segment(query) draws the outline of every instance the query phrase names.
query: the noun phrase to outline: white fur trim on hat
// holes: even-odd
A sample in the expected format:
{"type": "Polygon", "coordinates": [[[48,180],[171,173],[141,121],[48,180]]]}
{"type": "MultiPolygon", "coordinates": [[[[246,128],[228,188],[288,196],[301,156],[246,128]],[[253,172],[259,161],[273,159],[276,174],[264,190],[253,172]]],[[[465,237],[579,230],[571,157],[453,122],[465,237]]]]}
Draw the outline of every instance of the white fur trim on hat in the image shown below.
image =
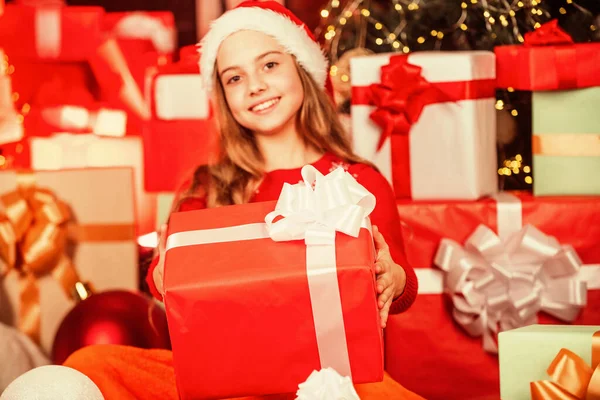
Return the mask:
{"type": "Polygon", "coordinates": [[[257,7],[238,7],[227,12],[213,22],[208,32],[200,43],[200,68],[205,88],[211,89],[217,53],[221,44],[229,35],[242,30],[253,30],[272,36],[284,47],[287,52],[295,56],[298,62],[313,78],[320,87],[324,88],[328,73],[328,61],[319,44],[310,37],[305,30],[304,26],[299,25],[284,15],[273,10],[257,7]]]}

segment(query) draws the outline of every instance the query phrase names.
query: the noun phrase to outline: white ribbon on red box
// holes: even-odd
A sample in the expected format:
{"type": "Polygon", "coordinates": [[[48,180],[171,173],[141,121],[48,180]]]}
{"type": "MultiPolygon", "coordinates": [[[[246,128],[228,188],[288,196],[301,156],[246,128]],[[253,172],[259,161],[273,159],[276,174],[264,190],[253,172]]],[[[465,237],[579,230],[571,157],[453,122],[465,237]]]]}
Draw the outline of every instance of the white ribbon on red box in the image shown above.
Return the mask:
{"type": "Polygon", "coordinates": [[[36,49],[39,57],[45,59],[54,59],[59,57],[61,50],[61,44],[62,40],[61,31],[61,23],[62,19],[61,14],[62,5],[46,5],[35,8],[35,21],[34,26],[36,42],[36,49]]]}
{"type": "Polygon", "coordinates": [[[500,331],[531,324],[537,322],[537,312],[543,311],[567,322],[574,320],[586,302],[588,289],[600,289],[600,265],[583,265],[572,247],[560,245],[555,238],[544,234],[533,226],[522,226],[522,211],[520,199],[507,193],[501,193],[496,196],[497,203],[498,235],[484,225],[480,225],[467,240],[464,247],[449,239],[442,239],[434,263],[443,270],[416,269],[419,280],[421,294],[439,294],[445,292],[451,295],[454,306],[453,318],[472,336],[483,336],[484,350],[492,352],[498,351],[494,336],[500,331]]]}
{"type": "Polygon", "coordinates": [[[175,51],[176,47],[176,32],[174,26],[167,26],[158,19],[144,12],[134,12],[121,19],[114,29],[114,33],[119,37],[127,38],[146,39],[151,41],[158,52],[163,53],[171,53],[175,51]]]}
{"type": "Polygon", "coordinates": [[[95,110],[89,110],[84,107],[79,106],[63,105],[65,106],[47,107],[41,110],[42,118],[48,123],[58,128],[65,132],[72,131],[84,131],[93,133],[100,136],[121,137],[126,134],[127,119],[127,115],[125,111],[121,110],[102,108],[95,110]]]}
{"type": "Polygon", "coordinates": [[[265,223],[257,223],[213,229],[178,232],[168,236],[166,246],[166,251],[177,247],[224,242],[270,238],[276,241],[304,240],[306,245],[306,268],[321,368],[333,367],[340,375],[352,377],[337,274],[335,247],[336,231],[357,238],[362,227],[370,230],[370,222],[368,217],[375,207],[375,197],[361,185],[347,172],[340,168],[324,176],[309,164],[302,168],[303,182],[293,185],[285,183],[275,209],[265,217],[265,223]]]}

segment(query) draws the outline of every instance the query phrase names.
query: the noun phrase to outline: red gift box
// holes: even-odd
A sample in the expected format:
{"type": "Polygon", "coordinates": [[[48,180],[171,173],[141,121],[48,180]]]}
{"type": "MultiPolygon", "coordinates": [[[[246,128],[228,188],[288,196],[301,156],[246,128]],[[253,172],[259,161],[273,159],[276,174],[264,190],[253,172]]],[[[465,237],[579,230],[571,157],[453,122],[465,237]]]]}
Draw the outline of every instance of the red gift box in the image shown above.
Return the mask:
{"type": "Polygon", "coordinates": [[[161,66],[171,62],[173,54],[176,48],[176,31],[174,17],[171,12],[163,11],[155,12],[118,12],[106,13],[103,20],[103,27],[104,31],[114,36],[123,52],[125,59],[134,78],[140,89],[144,90],[147,73],[149,68],[161,66]]]}
{"type": "Polygon", "coordinates": [[[497,46],[494,50],[496,57],[497,86],[503,88],[511,87],[518,90],[538,91],[547,90],[564,90],[596,86],[600,86],[600,43],[574,43],[570,36],[559,28],[556,20],[544,25],[538,29],[525,35],[524,45],[497,46]]]}
{"type": "MultiPolygon", "coordinates": [[[[100,101],[107,108],[128,110],[128,133],[139,133],[141,129],[139,120],[147,117],[147,107],[141,91],[137,86],[124,60],[122,52],[114,40],[109,39],[98,46],[87,59],[76,62],[49,62],[15,58],[9,57],[10,64],[15,68],[12,76],[13,90],[16,94],[16,103],[18,107],[31,108],[35,112],[39,106],[58,106],[66,104],[79,105],[89,108],[98,108],[100,101]]],[[[35,131],[28,131],[28,135],[36,135],[35,131]]]]}
{"type": "MultiPolygon", "coordinates": [[[[179,190],[184,181],[190,179],[194,171],[198,166],[207,164],[216,153],[218,134],[215,121],[211,119],[211,109],[206,98],[191,102],[191,96],[205,96],[200,88],[190,93],[178,93],[177,88],[181,86],[181,80],[189,79],[197,84],[200,79],[197,52],[192,51],[192,46],[182,48],[181,61],[163,66],[151,77],[152,81],[147,96],[150,100],[152,119],[144,124],[143,131],[145,166],[145,189],[154,192],[169,192],[179,190]],[[157,112],[158,105],[157,92],[162,92],[161,98],[163,114],[157,112]],[[202,119],[199,114],[192,119],[192,114],[202,112],[202,103],[205,109],[202,119]],[[186,111],[179,108],[177,101],[184,101],[186,111]],[[168,86],[174,82],[175,86],[168,86]]],[[[196,86],[189,84],[188,89],[196,86]]]]}
{"type": "Polygon", "coordinates": [[[101,39],[101,29],[104,10],[100,7],[74,6],[65,7],[55,6],[46,6],[35,7],[23,5],[14,5],[8,4],[5,9],[5,13],[0,19],[0,45],[10,57],[21,59],[36,60],[59,60],[63,62],[81,61],[86,59],[97,47],[101,39]]]}
{"type": "MultiPolygon", "coordinates": [[[[432,264],[442,238],[449,238],[463,244],[481,223],[496,231],[510,229],[510,225],[520,225],[531,224],[547,235],[555,237],[562,245],[571,244],[585,264],[595,264],[600,263],[600,197],[549,197],[537,198],[527,193],[515,193],[520,201],[509,203],[489,198],[474,202],[461,201],[429,202],[399,201],[398,206],[403,224],[403,237],[406,245],[407,257],[415,269],[419,278],[420,293],[411,309],[401,315],[390,317],[386,334],[386,370],[408,388],[429,399],[499,399],[498,364],[497,356],[484,351],[481,337],[471,337],[454,321],[452,300],[442,294],[442,273],[432,264]],[[434,365],[441,373],[437,374],[433,386],[430,370],[411,367],[411,360],[418,360],[423,365],[434,365]]],[[[581,325],[600,325],[600,289],[595,285],[588,288],[587,305],[573,323],[581,325]]],[[[539,313],[539,322],[558,324],[564,323],[544,313],[539,313]]],[[[582,268],[591,274],[600,275],[600,268],[590,265],[586,265],[582,268]]]]}
{"type": "Polygon", "coordinates": [[[142,130],[145,171],[144,181],[145,189],[150,192],[169,192],[178,191],[185,182],[192,178],[194,171],[199,165],[207,165],[215,152],[217,133],[213,120],[188,120],[170,121],[152,120],[144,123],[142,130]]]}
{"type": "Polygon", "coordinates": [[[41,107],[43,106],[33,108],[24,120],[24,128],[32,136],[40,137],[49,136],[58,132],[81,133],[93,133],[101,136],[120,137],[124,136],[127,131],[127,114],[122,110],[113,109],[109,107],[104,107],[98,103],[90,104],[71,104],[59,106],[41,107]]]}
{"type": "MultiPolygon", "coordinates": [[[[408,260],[414,268],[431,268],[441,239],[448,238],[463,243],[472,232],[482,223],[496,232],[498,229],[498,202],[493,198],[489,197],[478,201],[420,201],[398,200],[398,207],[403,226],[403,234],[408,260]]],[[[513,192],[520,200],[522,224],[531,224],[546,234],[557,238],[560,243],[571,244],[584,263],[589,264],[600,263],[600,196],[577,196],[535,197],[527,192],[513,192]]]]}
{"type": "Polygon", "coordinates": [[[176,48],[176,33],[174,16],[171,12],[165,11],[147,11],[141,12],[137,11],[135,12],[113,12],[105,14],[103,20],[103,27],[104,31],[109,32],[115,36],[119,41],[137,43],[140,50],[147,49],[163,54],[172,54],[176,48]]]}
{"type": "Polygon", "coordinates": [[[11,58],[9,54],[9,63],[14,66],[14,71],[11,76],[12,80],[13,92],[19,93],[16,103],[17,107],[22,107],[26,104],[33,107],[40,105],[61,105],[75,101],[75,104],[92,103],[99,93],[98,85],[90,67],[86,62],[71,62],[65,63],[43,62],[31,62],[27,60],[11,58]]]}
{"type": "MultiPolygon", "coordinates": [[[[382,339],[376,301],[373,265],[375,249],[368,229],[361,229],[357,238],[337,233],[334,250],[336,269],[331,273],[307,274],[308,248],[303,241],[274,242],[267,234],[264,225],[265,216],[275,208],[275,202],[264,202],[173,214],[170,221],[165,262],[165,302],[174,355],[177,384],[181,398],[225,398],[259,394],[296,392],[299,383],[304,382],[311,372],[327,366],[325,354],[345,340],[353,383],[381,381],[383,376],[382,339]],[[334,302],[324,298],[337,292],[343,317],[328,319],[326,331],[332,346],[317,346],[317,316],[333,308],[334,302]],[[328,290],[315,284],[315,280],[338,280],[339,290],[328,290]],[[203,238],[214,242],[205,243],[203,238]]],[[[345,358],[336,353],[334,359],[345,358]]]]}

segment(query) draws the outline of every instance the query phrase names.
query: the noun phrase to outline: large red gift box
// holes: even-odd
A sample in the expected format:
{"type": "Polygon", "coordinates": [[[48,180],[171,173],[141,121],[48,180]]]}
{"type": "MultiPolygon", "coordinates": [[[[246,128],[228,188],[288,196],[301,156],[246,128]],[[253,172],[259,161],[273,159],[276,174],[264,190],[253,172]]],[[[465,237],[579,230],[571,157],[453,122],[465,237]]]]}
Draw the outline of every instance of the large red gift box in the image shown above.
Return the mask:
{"type": "MultiPolygon", "coordinates": [[[[141,89],[137,87],[129,69],[125,62],[125,58],[115,39],[105,38],[102,29],[104,10],[100,7],[83,7],[10,5],[0,20],[0,46],[5,48],[13,71],[12,78],[17,106],[26,114],[30,108],[36,110],[38,106],[62,105],[67,104],[96,108],[100,105],[93,103],[99,100],[113,108],[121,108],[129,111],[132,117],[147,118],[147,112],[141,89]]],[[[36,135],[34,131],[28,130],[27,135],[36,135]]]]}
{"type": "MultiPolygon", "coordinates": [[[[408,260],[414,268],[431,268],[437,249],[442,238],[448,238],[461,243],[482,223],[497,232],[499,226],[498,215],[502,213],[495,198],[488,197],[478,201],[421,201],[397,200],[398,207],[403,227],[403,234],[408,260]]],[[[600,264],[600,196],[577,196],[535,197],[528,192],[510,192],[519,199],[523,224],[533,225],[548,235],[556,237],[561,243],[572,245],[585,264],[600,264]]],[[[508,223],[515,223],[515,221],[501,221],[501,225],[508,223]]]]}
{"type": "MultiPolygon", "coordinates": [[[[498,232],[514,224],[522,225],[531,224],[547,235],[555,237],[563,245],[572,245],[584,264],[583,269],[591,275],[600,276],[600,268],[592,264],[600,264],[600,197],[534,197],[528,193],[513,193],[520,201],[504,197],[483,199],[475,202],[463,201],[399,201],[398,206],[403,226],[403,235],[408,259],[419,276],[419,295],[413,306],[405,313],[389,317],[386,333],[386,370],[399,382],[428,399],[499,399],[499,373],[497,356],[483,350],[481,337],[471,337],[452,319],[452,301],[443,292],[442,272],[432,265],[441,239],[449,237],[462,245],[481,223],[498,232]],[[414,368],[415,359],[419,365],[434,366],[434,372],[429,368],[414,368]]],[[[597,285],[588,286],[587,305],[573,324],[586,325],[600,324],[600,289],[597,285]]],[[[564,322],[540,312],[538,322],[560,324],[564,322]]]]}
{"type": "MultiPolygon", "coordinates": [[[[345,340],[353,383],[381,381],[383,377],[382,334],[375,295],[374,264],[374,246],[368,229],[361,229],[357,238],[337,233],[335,240],[335,270],[311,275],[307,273],[307,246],[302,240],[275,242],[268,235],[264,226],[265,216],[275,208],[275,202],[263,202],[173,214],[170,221],[165,262],[165,302],[172,344],[177,383],[181,398],[225,398],[259,394],[296,392],[299,383],[304,382],[312,371],[321,369],[326,354],[345,340]],[[341,305],[340,320],[333,318],[326,321],[329,346],[317,346],[317,316],[333,308],[331,294],[341,305]],[[338,282],[340,290],[330,291],[318,287],[324,275],[338,282]]],[[[339,360],[339,352],[333,356],[339,360]]]]}
{"type": "Polygon", "coordinates": [[[45,6],[35,7],[23,5],[14,5],[8,4],[5,9],[5,13],[0,19],[0,45],[10,57],[21,59],[69,62],[80,61],[94,52],[101,40],[102,19],[104,12],[102,7],[75,6],[69,7],[45,6]]]}
{"type": "Polygon", "coordinates": [[[192,178],[195,170],[198,166],[208,164],[216,146],[217,134],[213,120],[184,120],[164,121],[155,119],[144,123],[142,129],[145,171],[144,182],[144,189],[150,192],[171,192],[180,190],[183,184],[192,178]]]}
{"type": "Polygon", "coordinates": [[[177,40],[175,22],[173,14],[167,11],[155,11],[145,12],[138,11],[134,12],[112,12],[104,14],[103,23],[104,31],[115,37],[123,53],[133,77],[141,90],[145,89],[145,81],[148,69],[162,65],[172,61],[172,57],[175,50],[177,40]]]}
{"type": "Polygon", "coordinates": [[[557,21],[553,20],[536,30],[525,35],[524,45],[515,45],[497,46],[494,50],[496,55],[497,87],[505,88],[509,87],[519,90],[539,91],[548,90],[564,90],[600,86],[600,43],[574,43],[571,37],[559,28],[557,21]]]}
{"type": "Polygon", "coordinates": [[[207,95],[201,87],[197,51],[193,45],[182,48],[179,62],[162,66],[150,78],[152,82],[149,86],[147,96],[150,100],[152,118],[143,125],[145,168],[145,189],[151,192],[170,192],[179,190],[184,182],[190,179],[198,166],[208,164],[212,156],[216,154],[218,135],[215,122],[211,117],[211,111],[207,95]]]}

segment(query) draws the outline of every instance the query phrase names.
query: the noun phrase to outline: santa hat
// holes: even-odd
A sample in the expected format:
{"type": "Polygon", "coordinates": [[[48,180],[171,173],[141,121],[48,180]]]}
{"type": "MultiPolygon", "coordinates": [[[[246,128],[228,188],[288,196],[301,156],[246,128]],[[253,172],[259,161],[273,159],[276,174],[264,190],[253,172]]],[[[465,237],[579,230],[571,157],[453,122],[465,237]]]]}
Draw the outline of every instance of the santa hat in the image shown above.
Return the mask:
{"type": "Polygon", "coordinates": [[[329,88],[328,75],[328,61],[319,44],[308,27],[298,18],[285,7],[274,1],[244,1],[235,8],[226,12],[212,23],[209,30],[200,43],[200,70],[202,74],[205,87],[210,91],[212,84],[212,76],[214,72],[216,56],[221,43],[230,35],[241,30],[249,30],[261,32],[275,38],[285,49],[288,53],[294,55],[300,65],[314,80],[322,88],[329,88]]]}

